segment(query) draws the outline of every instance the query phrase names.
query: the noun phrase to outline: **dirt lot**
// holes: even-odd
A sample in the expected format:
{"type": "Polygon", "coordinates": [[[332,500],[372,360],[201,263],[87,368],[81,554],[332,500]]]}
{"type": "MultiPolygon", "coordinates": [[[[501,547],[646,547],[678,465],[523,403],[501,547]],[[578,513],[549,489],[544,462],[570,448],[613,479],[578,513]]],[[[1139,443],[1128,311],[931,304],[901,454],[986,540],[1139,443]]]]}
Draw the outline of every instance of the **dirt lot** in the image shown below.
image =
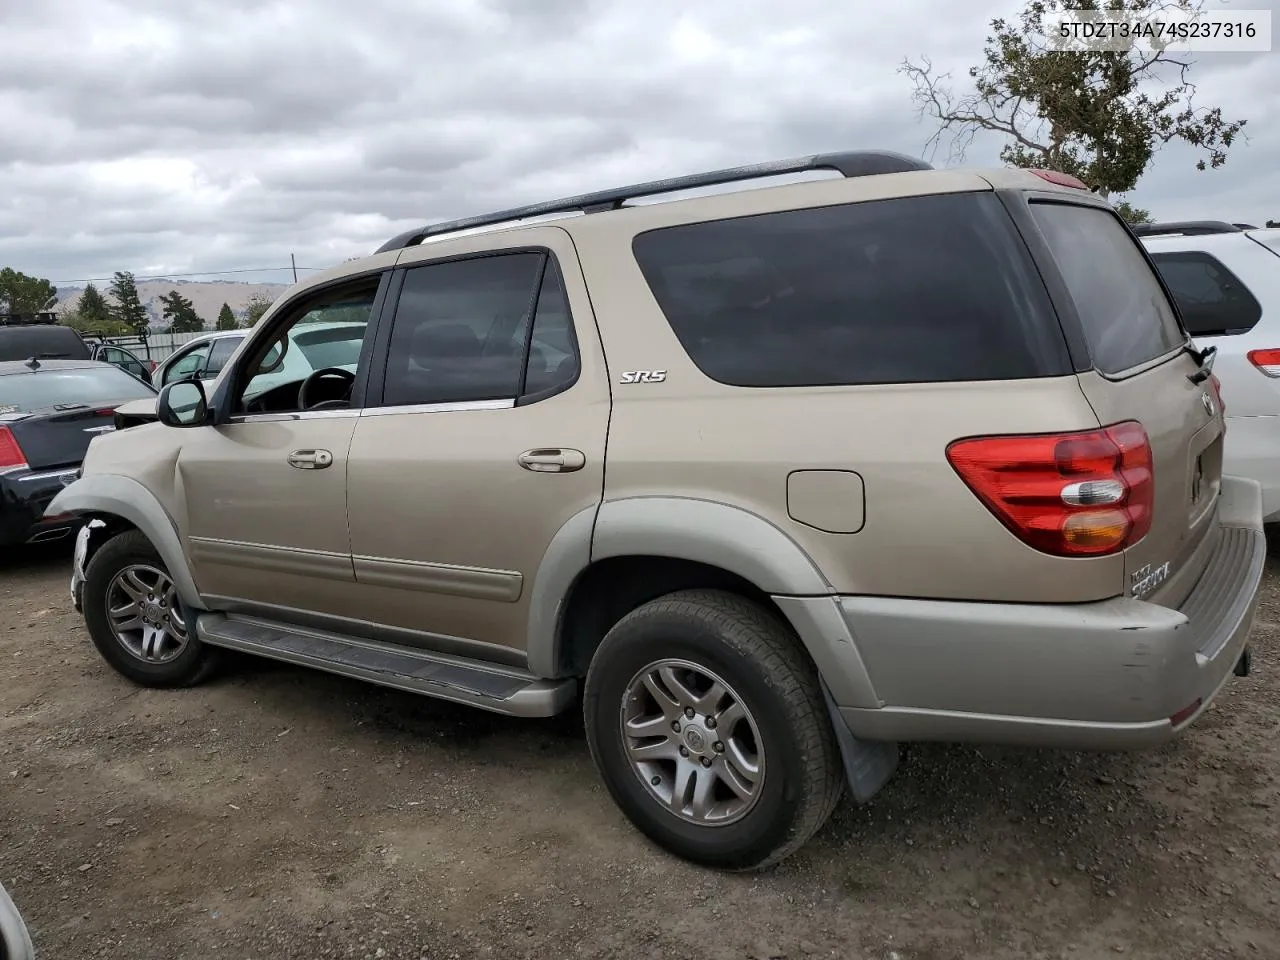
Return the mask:
{"type": "Polygon", "coordinates": [[[108,670],[93,651],[66,596],[67,551],[0,562],[0,877],[28,918],[40,959],[315,958],[753,958],[1152,957],[1280,957],[1280,641],[1280,553],[1277,547],[1257,632],[1255,675],[1230,683],[1216,707],[1181,743],[1145,755],[1091,755],[930,746],[911,747],[895,780],[866,808],[847,802],[809,848],[767,875],[728,877],[694,868],[658,852],[624,822],[593,774],[579,722],[518,722],[300,670],[248,660],[202,688],[171,693],[139,690],[108,670]]]}

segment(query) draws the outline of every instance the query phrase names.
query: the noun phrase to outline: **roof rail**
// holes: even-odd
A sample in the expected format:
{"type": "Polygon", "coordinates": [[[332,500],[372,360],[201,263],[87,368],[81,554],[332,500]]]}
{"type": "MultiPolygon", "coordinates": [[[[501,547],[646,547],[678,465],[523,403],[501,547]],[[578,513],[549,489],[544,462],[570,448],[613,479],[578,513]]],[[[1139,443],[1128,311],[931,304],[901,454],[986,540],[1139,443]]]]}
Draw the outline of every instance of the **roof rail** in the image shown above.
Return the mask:
{"type": "Polygon", "coordinates": [[[631,185],[413,229],[396,236],[379,247],[376,254],[418,245],[427,238],[468,229],[559,213],[593,213],[619,209],[627,200],[673,192],[767,177],[819,170],[833,170],[847,178],[933,169],[932,165],[920,159],[892,151],[868,150],[829,153],[742,166],[631,185]]]}
{"type": "Polygon", "coordinates": [[[58,319],[56,312],[50,311],[41,311],[39,312],[30,312],[0,313],[0,326],[19,326],[56,324],[58,319]]]}
{"type": "Polygon", "coordinates": [[[1242,232],[1240,226],[1228,222],[1207,220],[1205,221],[1193,221],[1137,224],[1133,225],[1133,232],[1139,236],[1176,235],[1192,236],[1242,232]]]}

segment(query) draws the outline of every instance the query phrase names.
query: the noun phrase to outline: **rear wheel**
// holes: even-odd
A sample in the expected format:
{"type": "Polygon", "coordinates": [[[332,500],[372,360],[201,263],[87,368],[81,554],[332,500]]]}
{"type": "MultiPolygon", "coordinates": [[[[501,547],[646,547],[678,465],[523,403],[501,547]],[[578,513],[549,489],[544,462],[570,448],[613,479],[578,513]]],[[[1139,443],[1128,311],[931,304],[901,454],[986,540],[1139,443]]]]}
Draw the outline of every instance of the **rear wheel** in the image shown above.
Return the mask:
{"type": "Polygon", "coordinates": [[[609,631],[593,659],[585,684],[584,707],[589,747],[611,794],[630,820],[650,838],[674,854],[705,865],[731,869],[758,869],[779,861],[800,847],[824,824],[842,794],[842,765],[815,670],[786,626],[767,610],[735,594],[696,589],[677,593],[649,602],[626,616],[609,631]]]}
{"type": "Polygon", "coordinates": [[[82,600],[85,621],[93,643],[105,660],[120,673],[139,684],[154,687],[189,686],[205,678],[215,666],[215,651],[196,639],[193,619],[178,595],[172,577],[154,547],[140,531],[133,530],[115,536],[94,554],[85,572],[82,600]]]}

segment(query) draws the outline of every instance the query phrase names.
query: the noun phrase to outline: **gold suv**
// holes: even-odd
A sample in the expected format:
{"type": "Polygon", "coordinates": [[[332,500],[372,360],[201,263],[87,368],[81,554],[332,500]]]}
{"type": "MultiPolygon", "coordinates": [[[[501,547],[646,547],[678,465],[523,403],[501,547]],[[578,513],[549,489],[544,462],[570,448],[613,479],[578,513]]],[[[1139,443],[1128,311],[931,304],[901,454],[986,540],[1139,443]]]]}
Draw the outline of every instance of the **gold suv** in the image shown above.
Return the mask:
{"type": "Polygon", "coordinates": [[[582,703],[591,753],[614,799],[639,830],[678,855],[720,868],[760,868],[796,850],[823,824],[845,789],[865,801],[893,774],[900,740],[957,740],[1105,749],[1158,745],[1195,720],[1234,671],[1243,672],[1265,554],[1258,484],[1222,474],[1224,423],[1210,351],[1196,349],[1145,250],[1111,207],[1067,176],[1030,170],[937,170],[903,155],[871,151],[817,156],[644,184],[418,229],[286,291],[213,380],[169,383],[148,412],[120,410],[122,429],[92,441],[80,478],[58,495],[48,513],[83,517],[71,590],[99,652],[138,684],[180,687],[207,677],[225,647],[517,716],[548,716],[582,703]],[[301,351],[303,379],[276,376],[301,351]]]}

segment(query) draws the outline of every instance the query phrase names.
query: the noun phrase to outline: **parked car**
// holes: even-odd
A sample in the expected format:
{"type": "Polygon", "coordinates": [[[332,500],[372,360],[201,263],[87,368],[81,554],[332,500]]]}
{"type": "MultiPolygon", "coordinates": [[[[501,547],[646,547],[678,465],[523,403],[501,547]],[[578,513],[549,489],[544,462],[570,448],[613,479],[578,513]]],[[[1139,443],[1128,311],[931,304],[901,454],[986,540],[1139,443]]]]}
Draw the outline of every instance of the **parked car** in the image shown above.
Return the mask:
{"type": "MultiPolygon", "coordinates": [[[[300,383],[314,370],[334,366],[354,372],[365,327],[363,321],[354,325],[343,321],[326,321],[318,315],[299,322],[289,333],[281,362],[275,364],[275,354],[267,363],[274,366],[271,371],[260,373],[253,386],[254,391],[263,392],[285,383],[300,383]]],[[[207,386],[215,380],[250,331],[212,331],[188,341],[159,367],[157,379],[161,386],[185,379],[199,379],[207,386]]]]}
{"type": "Polygon", "coordinates": [[[23,361],[34,357],[39,359],[97,360],[119,366],[140,380],[151,384],[153,365],[140,359],[132,352],[120,346],[96,339],[89,342],[73,328],[58,323],[56,313],[45,313],[21,315],[0,314],[0,362],[23,361]]]}
{"type": "Polygon", "coordinates": [[[1213,371],[1221,379],[1228,426],[1224,451],[1224,470],[1259,481],[1262,487],[1264,521],[1280,522],[1280,229],[1241,229],[1238,225],[1209,221],[1141,225],[1137,230],[1173,295],[1187,329],[1199,345],[1217,349],[1213,371]]]}
{"type": "Polygon", "coordinates": [[[900,741],[931,740],[1130,750],[1167,742],[1199,717],[1234,671],[1243,672],[1266,552],[1258,483],[1222,474],[1222,408],[1205,357],[1188,338],[1144,249],[1110,206],[1062,174],[1022,170],[942,171],[903,155],[870,151],[812,157],[643,184],[411,231],[297,286],[270,309],[211,387],[197,380],[166,384],[155,403],[158,419],[93,443],[82,473],[48,508],[90,520],[77,542],[70,589],[98,651],[118,672],[145,686],[184,686],[209,676],[222,649],[243,651],[515,716],[556,715],[581,696],[590,751],[612,797],[637,828],[675,854],[718,868],[760,868],[797,850],[825,822],[845,788],[865,801],[893,774],[900,741]],[[362,316],[303,379],[259,390],[301,320],[362,316]],[[634,200],[821,169],[840,176],[635,205],[634,200]]]}
{"type": "Polygon", "coordinates": [[[34,948],[28,930],[23,919],[5,888],[0,883],[0,960],[35,960],[34,948]]]}
{"type": "Polygon", "coordinates": [[[115,429],[112,420],[116,406],[125,401],[157,394],[154,388],[111,364],[92,360],[30,360],[26,362],[0,362],[0,546],[49,541],[64,538],[74,533],[80,522],[74,515],[45,515],[45,509],[56,493],[77,476],[83,458],[93,438],[115,429]]]}

